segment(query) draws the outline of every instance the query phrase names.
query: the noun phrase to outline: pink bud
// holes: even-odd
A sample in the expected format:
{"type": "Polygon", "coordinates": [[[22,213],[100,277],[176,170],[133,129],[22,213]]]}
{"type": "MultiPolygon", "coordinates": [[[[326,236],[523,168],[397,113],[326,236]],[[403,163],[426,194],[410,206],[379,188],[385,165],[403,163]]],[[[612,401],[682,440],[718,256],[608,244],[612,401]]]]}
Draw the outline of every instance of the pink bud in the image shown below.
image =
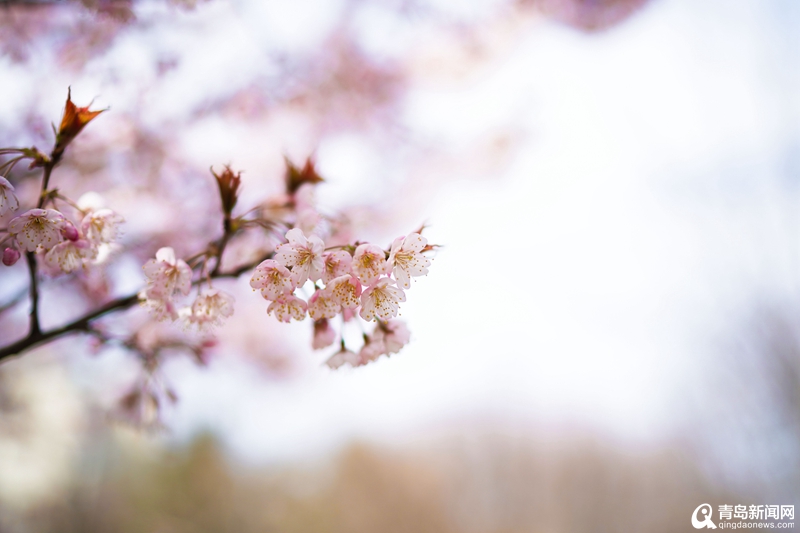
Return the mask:
{"type": "MultiPolygon", "coordinates": [[[[331,345],[336,341],[336,332],[330,325],[329,321],[324,318],[323,319],[315,321],[314,326],[314,332],[312,342],[312,349],[321,349],[331,345]]],[[[318,292],[314,294],[320,294],[318,292]]]]}
{"type": "Polygon", "coordinates": [[[77,241],[79,238],[79,234],[77,228],[72,224],[67,222],[62,226],[61,232],[65,239],[69,240],[73,242],[77,241]]]}
{"type": "Polygon", "coordinates": [[[7,266],[11,266],[15,264],[19,259],[21,255],[19,251],[10,247],[4,249],[2,263],[7,266]]]}

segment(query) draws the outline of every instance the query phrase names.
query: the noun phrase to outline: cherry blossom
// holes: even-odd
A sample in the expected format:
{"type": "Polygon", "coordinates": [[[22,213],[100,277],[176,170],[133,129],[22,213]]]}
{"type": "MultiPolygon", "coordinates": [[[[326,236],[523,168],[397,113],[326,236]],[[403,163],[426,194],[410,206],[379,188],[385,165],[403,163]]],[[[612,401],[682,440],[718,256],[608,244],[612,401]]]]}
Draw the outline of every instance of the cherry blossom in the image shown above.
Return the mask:
{"type": "Polygon", "coordinates": [[[172,298],[164,297],[158,292],[154,292],[152,287],[139,292],[138,297],[141,302],[142,306],[149,308],[154,318],[159,321],[167,320],[174,321],[179,318],[179,312],[172,298]]]}
{"type": "Polygon", "coordinates": [[[360,356],[352,351],[342,346],[340,350],[333,354],[325,363],[329,368],[336,369],[348,363],[351,366],[358,366],[361,360],[360,356]]]}
{"type": "Polygon", "coordinates": [[[392,245],[389,259],[389,263],[393,269],[394,276],[400,286],[405,289],[410,289],[410,277],[417,276],[426,275],[431,262],[429,258],[426,257],[421,253],[427,244],[427,239],[418,233],[413,233],[407,236],[395,239],[392,245]]]}
{"type": "Polygon", "coordinates": [[[360,298],[362,291],[362,287],[360,281],[355,277],[349,274],[347,274],[332,280],[326,287],[330,292],[333,299],[345,309],[355,309],[360,303],[360,298]]]}
{"type": "Polygon", "coordinates": [[[355,251],[352,262],[352,268],[353,272],[364,285],[370,285],[377,281],[379,277],[389,272],[388,265],[384,250],[378,246],[373,244],[366,243],[358,246],[355,251]]]}
{"type": "Polygon", "coordinates": [[[0,217],[11,211],[16,211],[19,207],[19,202],[14,192],[15,189],[11,183],[4,177],[0,176],[0,217]]]}
{"type": "Polygon", "coordinates": [[[373,333],[371,338],[383,342],[387,354],[398,353],[410,340],[410,331],[404,322],[397,320],[391,320],[386,322],[380,322],[373,333]]]}
{"type": "Polygon", "coordinates": [[[113,242],[116,238],[118,234],[120,224],[125,221],[122,217],[110,209],[101,209],[88,213],[81,222],[81,229],[87,240],[95,244],[105,244],[113,242]]]}
{"type": "Polygon", "coordinates": [[[370,321],[376,318],[387,320],[397,315],[399,308],[399,302],[404,302],[406,298],[402,289],[396,286],[395,281],[388,278],[381,278],[362,293],[361,298],[361,308],[360,315],[365,321],[370,321]]]}
{"type": "Polygon", "coordinates": [[[332,345],[336,338],[336,331],[331,326],[328,320],[323,318],[314,322],[314,330],[312,342],[312,348],[316,350],[324,348],[332,345]]]}
{"type": "Polygon", "coordinates": [[[305,320],[307,308],[306,302],[299,298],[292,295],[285,295],[281,296],[275,301],[270,304],[267,309],[268,314],[275,313],[275,316],[279,321],[288,323],[293,319],[297,321],[305,320]]]}
{"type": "Polygon", "coordinates": [[[312,234],[308,239],[300,228],[295,228],[286,232],[286,237],[289,242],[279,246],[275,255],[275,260],[287,267],[291,267],[296,286],[302,286],[309,279],[316,281],[320,279],[324,265],[322,255],[324,248],[324,242],[318,237],[312,234]]]}
{"type": "Polygon", "coordinates": [[[234,309],[234,300],[233,296],[223,291],[213,288],[208,288],[199,293],[191,306],[190,311],[186,318],[187,323],[197,326],[202,331],[207,331],[216,326],[221,326],[225,318],[232,316],[234,309]]]}
{"type": "Polygon", "coordinates": [[[65,273],[70,273],[79,268],[83,265],[85,260],[92,259],[96,253],[89,242],[83,239],[78,239],[74,240],[66,240],[58,244],[49,250],[45,256],[45,261],[50,268],[57,269],[65,273]]]}
{"type": "Polygon", "coordinates": [[[48,250],[63,240],[61,231],[65,221],[63,215],[57,211],[50,209],[40,209],[36,208],[16,217],[10,221],[8,230],[25,251],[34,251],[39,247],[48,250]]]}
{"type": "Polygon", "coordinates": [[[272,259],[268,259],[258,264],[250,281],[251,288],[260,289],[263,297],[268,300],[275,300],[285,294],[293,292],[296,286],[294,279],[291,273],[287,268],[277,261],[272,259]]]}
{"type": "Polygon", "coordinates": [[[382,355],[386,353],[386,348],[382,339],[378,339],[373,336],[367,338],[365,343],[361,349],[358,356],[359,358],[358,366],[365,365],[377,359],[382,355]]]}
{"type": "Polygon", "coordinates": [[[352,257],[347,251],[341,250],[328,252],[323,254],[324,267],[322,273],[322,281],[327,284],[332,280],[345,274],[350,273],[352,264],[352,257]]]}
{"type": "Polygon", "coordinates": [[[187,295],[191,288],[192,271],[186,262],[180,259],[176,259],[174,251],[171,247],[165,247],[158,250],[155,259],[148,260],[143,267],[148,282],[148,298],[158,298],[167,299],[176,293],[187,295]]]}
{"type": "Polygon", "coordinates": [[[308,312],[312,319],[317,320],[325,318],[334,318],[341,310],[341,304],[332,296],[330,289],[326,289],[318,290],[312,295],[308,302],[308,312]]]}

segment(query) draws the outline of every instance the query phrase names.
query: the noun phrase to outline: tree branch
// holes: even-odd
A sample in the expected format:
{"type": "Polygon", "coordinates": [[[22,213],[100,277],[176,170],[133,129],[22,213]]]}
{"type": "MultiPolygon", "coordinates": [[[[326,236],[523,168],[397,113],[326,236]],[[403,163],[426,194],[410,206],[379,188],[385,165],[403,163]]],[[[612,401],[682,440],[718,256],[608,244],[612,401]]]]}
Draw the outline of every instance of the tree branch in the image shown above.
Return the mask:
{"type": "Polygon", "coordinates": [[[39,298],[38,295],[38,284],[36,258],[34,252],[26,252],[26,259],[28,267],[30,281],[29,288],[29,297],[31,304],[29,323],[29,336],[34,336],[41,333],[39,320],[38,309],[39,298]]]}
{"type": "MultiPolygon", "coordinates": [[[[28,335],[22,339],[0,349],[0,363],[15,356],[19,356],[26,351],[61,337],[81,332],[88,333],[92,322],[110,313],[124,310],[130,308],[139,301],[138,293],[113,300],[105,305],[74,320],[63,326],[43,332],[39,330],[37,317],[37,330],[31,329],[28,335]]],[[[275,254],[271,252],[255,262],[243,265],[229,272],[212,274],[211,278],[237,278],[244,273],[252,269],[264,260],[271,258],[275,254]]],[[[199,280],[192,284],[198,284],[199,280]]]]}

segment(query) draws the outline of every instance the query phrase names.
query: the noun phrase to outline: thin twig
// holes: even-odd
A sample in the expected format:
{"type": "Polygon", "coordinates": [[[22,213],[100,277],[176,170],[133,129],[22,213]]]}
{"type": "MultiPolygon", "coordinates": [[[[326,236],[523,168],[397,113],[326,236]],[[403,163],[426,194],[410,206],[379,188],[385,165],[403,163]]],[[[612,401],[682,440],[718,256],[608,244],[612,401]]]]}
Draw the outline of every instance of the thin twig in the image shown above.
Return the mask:
{"type": "Polygon", "coordinates": [[[217,246],[217,260],[215,265],[210,274],[212,277],[217,274],[221,268],[223,254],[229,240],[233,233],[230,215],[226,214],[223,223],[223,234],[217,246]]]}
{"type": "Polygon", "coordinates": [[[41,191],[37,205],[37,208],[43,208],[47,195],[46,195],[49,184],[50,177],[53,169],[56,163],[56,159],[51,159],[44,167],[44,171],[43,175],[41,191]]]}

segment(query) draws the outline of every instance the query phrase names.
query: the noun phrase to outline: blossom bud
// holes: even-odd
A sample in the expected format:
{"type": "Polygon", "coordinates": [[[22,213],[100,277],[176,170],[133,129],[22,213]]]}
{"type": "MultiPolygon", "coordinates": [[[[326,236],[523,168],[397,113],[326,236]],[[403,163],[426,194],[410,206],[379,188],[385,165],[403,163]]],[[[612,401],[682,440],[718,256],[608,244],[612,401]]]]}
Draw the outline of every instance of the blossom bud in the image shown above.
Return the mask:
{"type": "Polygon", "coordinates": [[[312,344],[312,349],[321,349],[330,346],[335,342],[336,336],[335,330],[331,327],[329,321],[324,318],[314,322],[314,330],[312,344]]]}
{"type": "Polygon", "coordinates": [[[78,240],[80,236],[78,231],[76,227],[71,223],[67,222],[62,226],[61,232],[64,238],[70,241],[74,242],[78,240]]]}
{"type": "Polygon", "coordinates": [[[285,176],[287,192],[293,195],[303,185],[307,183],[316,184],[325,180],[317,173],[313,159],[309,157],[302,168],[297,167],[287,158],[285,158],[287,169],[285,176]]]}
{"type": "Polygon", "coordinates": [[[71,92],[68,88],[68,97],[65,106],[64,114],[56,136],[56,145],[52,153],[54,162],[58,160],[67,146],[81,131],[88,123],[105,110],[94,111],[90,111],[88,107],[77,107],[71,100],[71,92]]]}
{"type": "Polygon", "coordinates": [[[238,193],[241,182],[241,173],[234,173],[229,166],[225,166],[223,172],[218,175],[212,169],[212,173],[216,179],[218,185],[224,214],[226,215],[226,220],[230,216],[238,200],[238,193]]]}
{"type": "Polygon", "coordinates": [[[4,249],[2,261],[5,266],[11,266],[15,264],[19,259],[21,255],[19,251],[14,248],[8,247],[4,249]]]}

